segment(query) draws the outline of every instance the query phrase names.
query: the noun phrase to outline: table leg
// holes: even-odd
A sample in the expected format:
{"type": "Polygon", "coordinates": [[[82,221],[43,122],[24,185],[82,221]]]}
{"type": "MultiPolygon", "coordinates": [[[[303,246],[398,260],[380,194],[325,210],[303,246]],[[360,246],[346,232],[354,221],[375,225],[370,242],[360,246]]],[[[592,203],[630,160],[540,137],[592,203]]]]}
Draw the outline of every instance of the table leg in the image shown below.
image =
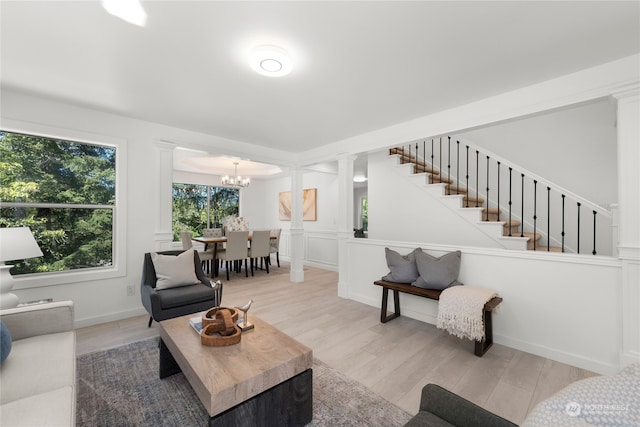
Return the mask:
{"type": "Polygon", "coordinates": [[[160,379],[162,379],[175,374],[181,372],[180,368],[172,355],[164,342],[160,338],[159,347],[159,375],[160,379]]]}
{"type": "Polygon", "coordinates": [[[299,426],[306,426],[313,418],[312,393],[312,370],[309,369],[238,405],[210,419],[209,426],[220,427],[252,427],[258,425],[266,427],[299,426]]]}

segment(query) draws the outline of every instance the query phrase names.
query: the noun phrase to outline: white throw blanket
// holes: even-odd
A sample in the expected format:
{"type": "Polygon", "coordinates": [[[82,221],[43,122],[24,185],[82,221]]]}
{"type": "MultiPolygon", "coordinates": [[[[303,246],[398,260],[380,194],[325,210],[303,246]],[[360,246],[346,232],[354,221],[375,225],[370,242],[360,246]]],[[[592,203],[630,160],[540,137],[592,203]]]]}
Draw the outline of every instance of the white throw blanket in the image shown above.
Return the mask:
{"type": "Polygon", "coordinates": [[[460,338],[465,338],[478,341],[482,341],[484,337],[483,310],[484,305],[490,300],[498,295],[494,290],[483,288],[467,286],[453,286],[446,289],[441,293],[439,301],[439,308],[437,320],[437,328],[443,329],[460,338]]]}

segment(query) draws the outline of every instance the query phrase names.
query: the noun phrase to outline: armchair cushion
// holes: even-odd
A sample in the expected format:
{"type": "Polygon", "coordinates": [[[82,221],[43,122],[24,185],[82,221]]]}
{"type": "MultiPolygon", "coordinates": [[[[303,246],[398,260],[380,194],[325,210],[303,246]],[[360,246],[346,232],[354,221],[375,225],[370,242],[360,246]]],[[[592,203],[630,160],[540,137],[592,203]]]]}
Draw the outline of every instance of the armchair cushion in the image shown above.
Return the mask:
{"type": "Polygon", "coordinates": [[[188,286],[164,289],[159,294],[159,299],[162,309],[166,309],[188,305],[203,302],[212,301],[213,295],[212,287],[199,283],[193,286],[188,286]]]}
{"type": "Polygon", "coordinates": [[[152,253],[151,257],[157,278],[156,287],[159,290],[192,285],[200,282],[195,272],[194,265],[194,249],[189,249],[176,256],[152,253]]]}

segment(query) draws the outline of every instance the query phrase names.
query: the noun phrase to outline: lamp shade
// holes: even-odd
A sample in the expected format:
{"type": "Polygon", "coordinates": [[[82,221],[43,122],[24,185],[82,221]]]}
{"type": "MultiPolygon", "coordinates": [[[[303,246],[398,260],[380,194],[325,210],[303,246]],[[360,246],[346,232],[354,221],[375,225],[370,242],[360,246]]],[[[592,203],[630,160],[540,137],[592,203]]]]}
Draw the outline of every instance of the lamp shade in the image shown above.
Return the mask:
{"type": "Polygon", "coordinates": [[[36,241],[33,235],[28,227],[18,227],[14,228],[0,228],[0,262],[15,260],[19,260],[43,256],[43,254],[36,241]]]}

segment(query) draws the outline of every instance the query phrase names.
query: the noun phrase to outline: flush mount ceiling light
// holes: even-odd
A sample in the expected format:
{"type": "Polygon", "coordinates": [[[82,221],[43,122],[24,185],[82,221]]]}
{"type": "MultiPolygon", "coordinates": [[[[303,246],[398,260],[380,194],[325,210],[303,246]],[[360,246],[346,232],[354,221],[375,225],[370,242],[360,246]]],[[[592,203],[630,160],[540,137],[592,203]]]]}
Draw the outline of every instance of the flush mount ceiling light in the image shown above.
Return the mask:
{"type": "Polygon", "coordinates": [[[353,177],[353,181],[357,183],[367,182],[367,177],[363,175],[357,175],[353,177]]]}
{"type": "Polygon", "coordinates": [[[101,2],[104,9],[110,14],[132,24],[143,27],[145,26],[147,17],[146,13],[139,0],[102,0],[101,2]]]}
{"type": "Polygon", "coordinates": [[[293,67],[291,59],[285,50],[276,46],[269,46],[265,45],[254,48],[251,53],[250,64],[253,70],[262,75],[273,77],[278,77],[286,75],[290,73],[293,67]]]}

